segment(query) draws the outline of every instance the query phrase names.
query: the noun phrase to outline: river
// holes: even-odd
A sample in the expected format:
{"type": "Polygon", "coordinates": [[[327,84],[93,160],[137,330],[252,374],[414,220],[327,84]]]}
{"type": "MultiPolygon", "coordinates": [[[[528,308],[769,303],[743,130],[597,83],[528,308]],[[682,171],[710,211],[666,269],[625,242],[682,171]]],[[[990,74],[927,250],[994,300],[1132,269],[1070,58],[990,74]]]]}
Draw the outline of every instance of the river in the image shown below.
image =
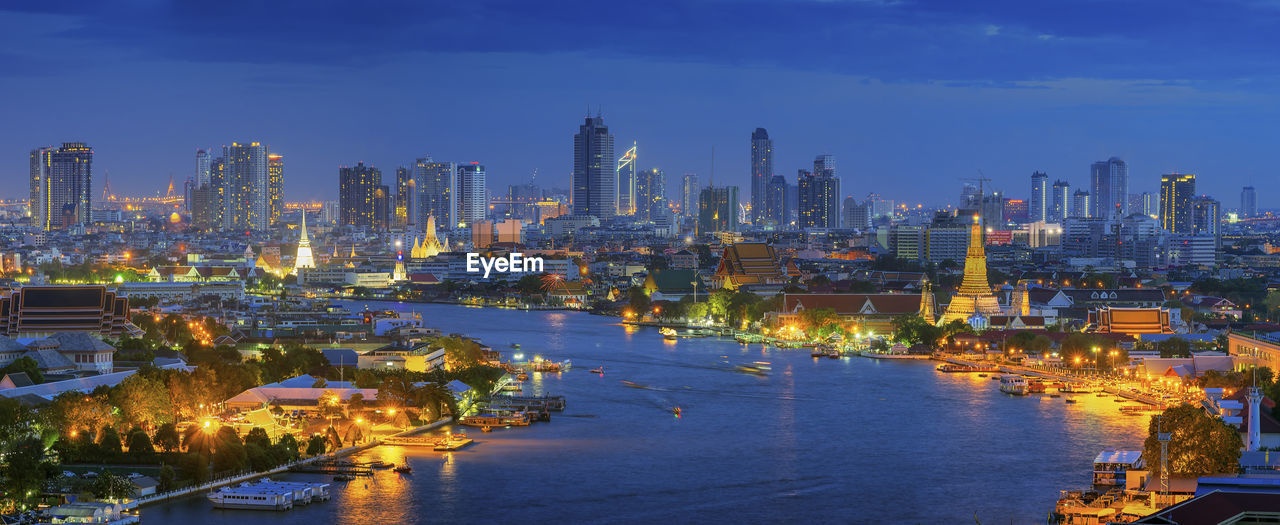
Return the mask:
{"type": "MultiPolygon", "coordinates": [[[[525,355],[573,361],[575,367],[561,374],[532,374],[525,393],[565,394],[568,407],[547,423],[483,434],[471,428],[476,445],[454,453],[381,446],[361,455],[413,466],[410,476],[381,470],[372,479],[333,484],[334,499],[280,513],[213,509],[201,495],[142,509],[143,522],[184,524],[489,523],[500,521],[633,523],[672,522],[975,523],[1043,523],[1061,489],[1087,487],[1092,459],[1103,447],[1140,448],[1147,417],[1122,415],[1112,399],[1078,394],[1076,405],[1046,396],[1011,397],[998,392],[998,382],[972,374],[942,374],[930,362],[884,362],[864,358],[812,359],[807,350],[771,350],[720,339],[664,340],[655,329],[624,327],[616,319],[575,312],[490,309],[446,305],[351,302],[348,307],[420,311],[426,325],[475,337],[499,350],[519,342],[525,355]],[[768,361],[772,371],[764,377],[735,372],[732,365],[768,361]],[[649,388],[624,386],[623,379],[649,388]],[[603,365],[603,375],[587,372],[603,365]]],[[[325,479],[320,475],[292,474],[291,479],[325,479]]]]}

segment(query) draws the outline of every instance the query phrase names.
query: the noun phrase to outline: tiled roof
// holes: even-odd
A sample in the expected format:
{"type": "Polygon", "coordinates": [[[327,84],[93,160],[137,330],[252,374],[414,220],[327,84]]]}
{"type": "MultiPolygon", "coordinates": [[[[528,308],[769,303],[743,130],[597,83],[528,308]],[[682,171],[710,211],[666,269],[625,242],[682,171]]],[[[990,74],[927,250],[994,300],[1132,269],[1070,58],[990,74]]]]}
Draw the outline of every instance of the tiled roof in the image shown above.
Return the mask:
{"type": "Polygon", "coordinates": [[[848,294],[833,293],[829,294],[784,294],[783,312],[792,313],[802,309],[831,308],[841,315],[855,315],[860,313],[890,315],[912,314],[920,312],[920,294],[848,294]]]}

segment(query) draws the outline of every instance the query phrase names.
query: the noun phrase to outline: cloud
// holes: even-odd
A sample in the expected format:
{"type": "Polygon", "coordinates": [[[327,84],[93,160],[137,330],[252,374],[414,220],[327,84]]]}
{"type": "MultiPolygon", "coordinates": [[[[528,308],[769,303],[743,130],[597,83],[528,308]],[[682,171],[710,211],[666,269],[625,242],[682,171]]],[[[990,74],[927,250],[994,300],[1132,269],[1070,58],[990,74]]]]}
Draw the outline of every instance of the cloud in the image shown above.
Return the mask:
{"type": "Polygon", "coordinates": [[[987,36],[995,36],[999,34],[1001,29],[999,25],[988,24],[984,29],[984,34],[987,36]]]}

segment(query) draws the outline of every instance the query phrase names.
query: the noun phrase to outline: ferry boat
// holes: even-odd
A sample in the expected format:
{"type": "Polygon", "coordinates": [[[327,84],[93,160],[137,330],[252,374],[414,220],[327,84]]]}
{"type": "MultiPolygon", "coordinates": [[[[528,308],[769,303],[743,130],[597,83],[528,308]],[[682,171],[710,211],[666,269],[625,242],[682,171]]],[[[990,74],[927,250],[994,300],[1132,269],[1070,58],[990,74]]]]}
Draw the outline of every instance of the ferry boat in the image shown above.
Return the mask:
{"type": "Polygon", "coordinates": [[[1030,392],[1026,379],[1020,376],[1011,374],[1007,374],[1000,377],[1000,391],[1006,393],[1014,395],[1026,395],[1030,392]]]}
{"type": "Polygon", "coordinates": [[[398,466],[393,469],[394,472],[402,474],[412,473],[412,468],[407,464],[405,465],[398,466]]]}
{"type": "Polygon", "coordinates": [[[314,501],[329,500],[328,484],[320,483],[278,482],[266,480],[256,483],[245,483],[235,486],[228,486],[209,493],[207,497],[215,508],[257,510],[289,510],[296,504],[305,504],[314,501]]]}
{"type": "Polygon", "coordinates": [[[1000,371],[999,367],[992,365],[972,365],[950,364],[942,364],[937,367],[937,370],[947,373],[991,372],[998,372],[1000,371]]]}
{"type": "Polygon", "coordinates": [[[462,418],[460,424],[467,426],[484,427],[506,426],[503,422],[503,416],[490,414],[469,416],[462,418]]]}
{"type": "Polygon", "coordinates": [[[588,371],[591,373],[596,374],[603,374],[603,366],[592,369],[588,371]]]}
{"type": "Polygon", "coordinates": [[[659,333],[666,339],[673,340],[678,338],[677,332],[673,329],[669,327],[664,327],[659,329],[659,333]]]}

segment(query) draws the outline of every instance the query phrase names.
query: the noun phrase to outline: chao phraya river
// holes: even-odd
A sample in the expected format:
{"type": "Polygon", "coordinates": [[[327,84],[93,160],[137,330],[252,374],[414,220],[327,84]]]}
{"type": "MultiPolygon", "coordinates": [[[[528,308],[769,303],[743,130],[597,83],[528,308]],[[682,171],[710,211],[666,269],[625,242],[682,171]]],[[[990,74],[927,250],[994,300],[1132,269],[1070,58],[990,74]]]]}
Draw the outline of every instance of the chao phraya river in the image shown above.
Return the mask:
{"type": "MultiPolygon", "coordinates": [[[[334,499],[284,512],[216,510],[201,496],[142,509],[144,522],[184,524],[344,524],[546,522],[654,523],[754,523],[770,521],[838,523],[975,523],[1043,523],[1061,489],[1087,487],[1092,459],[1103,447],[1140,447],[1147,417],[1122,415],[1111,398],[1077,393],[1078,404],[1043,396],[1011,397],[998,392],[998,382],[972,374],[944,374],[934,370],[935,362],[884,362],[864,358],[812,359],[807,350],[777,350],[712,338],[666,341],[652,328],[622,327],[617,319],[575,312],[487,309],[445,305],[348,302],[353,313],[364,308],[420,311],[426,325],[475,337],[509,355],[511,343],[520,343],[522,353],[555,360],[572,359],[573,369],[560,374],[532,374],[524,391],[566,395],[568,408],[549,423],[485,433],[470,429],[477,443],[466,450],[445,454],[423,449],[378,447],[361,456],[412,465],[410,476],[380,470],[373,478],[333,484],[334,499]],[[733,371],[734,365],[767,360],[772,369],[765,378],[733,371]],[[650,388],[627,387],[624,379],[650,388]],[[603,365],[603,375],[587,372],[603,365]]],[[[321,475],[293,474],[291,479],[326,479],[321,475]]]]}

